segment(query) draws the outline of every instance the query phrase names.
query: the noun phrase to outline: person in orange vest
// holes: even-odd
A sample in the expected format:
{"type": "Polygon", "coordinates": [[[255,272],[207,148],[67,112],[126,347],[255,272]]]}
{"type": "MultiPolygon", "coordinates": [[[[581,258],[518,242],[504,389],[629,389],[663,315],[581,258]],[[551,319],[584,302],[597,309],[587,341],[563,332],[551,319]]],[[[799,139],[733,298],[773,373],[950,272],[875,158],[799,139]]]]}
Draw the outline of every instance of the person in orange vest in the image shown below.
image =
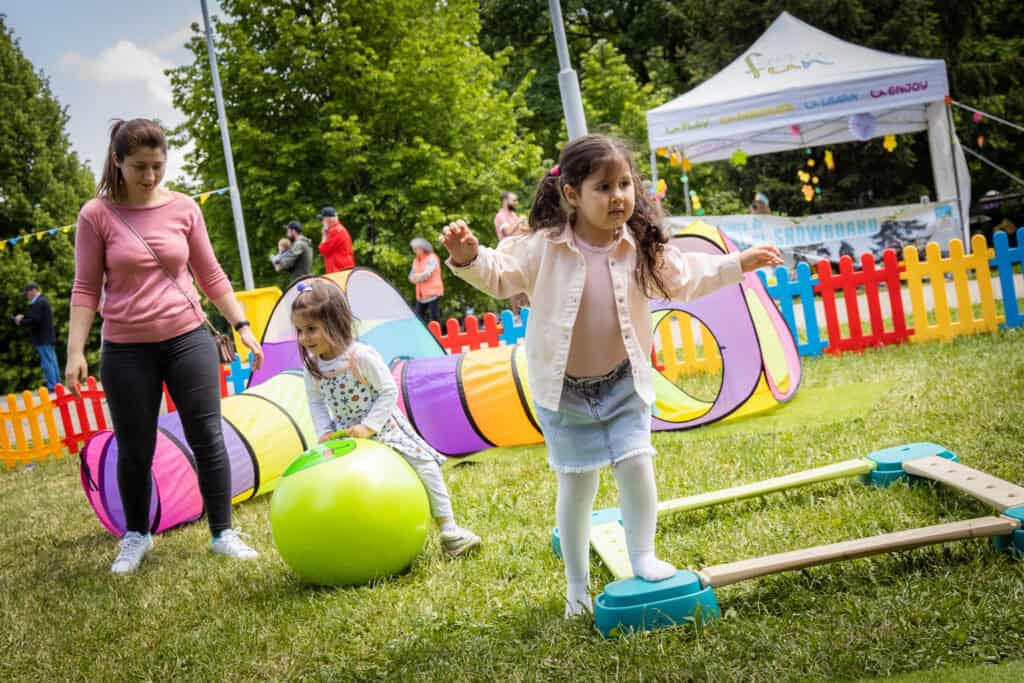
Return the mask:
{"type": "Polygon", "coordinates": [[[347,230],[337,217],[336,209],[329,206],[323,208],[319,215],[323,228],[319,251],[324,258],[326,274],[353,268],[355,266],[352,240],[347,230]]]}
{"type": "Polygon", "coordinates": [[[444,292],[441,274],[440,261],[429,241],[421,237],[416,237],[409,243],[415,255],[409,275],[409,281],[415,285],[416,295],[415,313],[425,322],[434,321],[440,321],[440,300],[444,292]]]}

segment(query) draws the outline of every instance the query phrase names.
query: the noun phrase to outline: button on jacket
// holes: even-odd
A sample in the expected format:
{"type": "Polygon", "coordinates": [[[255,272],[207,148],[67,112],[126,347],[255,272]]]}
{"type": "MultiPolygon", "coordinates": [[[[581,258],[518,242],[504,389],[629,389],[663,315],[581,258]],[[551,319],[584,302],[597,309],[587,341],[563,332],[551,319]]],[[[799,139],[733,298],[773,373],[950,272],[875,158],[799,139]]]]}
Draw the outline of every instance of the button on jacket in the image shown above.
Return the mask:
{"type": "MultiPolygon", "coordinates": [[[[448,264],[454,274],[474,286],[500,299],[527,292],[531,302],[526,333],[526,348],[529,387],[537,404],[550,410],[558,411],[571,340],[585,279],[585,259],[572,242],[570,228],[559,230],[542,230],[504,239],[496,249],[480,246],[477,257],[468,266],[455,266],[449,258],[448,264]]],[[[653,342],[652,322],[648,300],[635,278],[637,256],[635,240],[629,230],[624,228],[622,237],[608,255],[618,319],[638,395],[650,406],[655,397],[649,357],[653,342]]],[[[665,246],[659,270],[671,299],[684,302],[696,299],[726,285],[739,283],[743,277],[739,253],[724,255],[685,253],[670,244],[665,246]]]]}

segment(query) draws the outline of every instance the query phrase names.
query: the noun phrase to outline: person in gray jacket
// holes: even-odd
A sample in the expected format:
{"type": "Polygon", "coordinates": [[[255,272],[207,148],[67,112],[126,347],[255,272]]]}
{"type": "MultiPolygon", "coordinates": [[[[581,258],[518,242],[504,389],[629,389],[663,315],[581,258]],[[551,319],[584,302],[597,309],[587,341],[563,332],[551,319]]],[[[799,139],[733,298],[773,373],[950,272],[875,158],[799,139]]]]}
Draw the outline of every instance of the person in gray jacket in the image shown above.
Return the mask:
{"type": "Polygon", "coordinates": [[[310,274],[312,270],[313,249],[310,240],[304,236],[302,224],[298,221],[292,220],[286,227],[286,235],[292,244],[288,250],[271,258],[276,271],[287,271],[291,282],[303,276],[310,274]]]}

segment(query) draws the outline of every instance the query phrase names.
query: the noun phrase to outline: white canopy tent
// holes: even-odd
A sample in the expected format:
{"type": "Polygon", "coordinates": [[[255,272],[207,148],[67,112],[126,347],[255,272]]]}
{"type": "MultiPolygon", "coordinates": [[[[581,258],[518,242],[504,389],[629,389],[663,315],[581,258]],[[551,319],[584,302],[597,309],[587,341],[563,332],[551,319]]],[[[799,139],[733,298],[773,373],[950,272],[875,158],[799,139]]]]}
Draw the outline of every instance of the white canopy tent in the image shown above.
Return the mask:
{"type": "Polygon", "coordinates": [[[947,103],[948,85],[945,64],[942,60],[921,59],[881,52],[842,41],[783,12],[748,50],[720,72],[692,90],[647,112],[650,149],[674,148],[686,155],[692,164],[729,158],[740,148],[747,156],[858,140],[849,119],[856,114],[872,114],[875,125],[869,138],[927,130],[937,200],[958,200],[963,225],[966,230],[970,200],[970,181],[963,152],[953,132],[947,103]]]}

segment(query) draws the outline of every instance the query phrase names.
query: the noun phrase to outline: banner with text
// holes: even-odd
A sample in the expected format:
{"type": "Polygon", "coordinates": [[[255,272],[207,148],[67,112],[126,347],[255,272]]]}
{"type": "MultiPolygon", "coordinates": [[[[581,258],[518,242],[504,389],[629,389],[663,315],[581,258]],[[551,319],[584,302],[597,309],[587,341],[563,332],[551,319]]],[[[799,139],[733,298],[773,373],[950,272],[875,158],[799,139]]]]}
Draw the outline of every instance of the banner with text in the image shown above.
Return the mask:
{"type": "Polygon", "coordinates": [[[666,219],[671,229],[680,228],[697,219],[720,228],[741,249],[758,244],[770,243],[780,247],[789,266],[802,261],[813,263],[823,259],[836,262],[845,254],[857,261],[861,254],[870,252],[879,260],[884,249],[893,248],[900,252],[904,246],[911,245],[921,248],[930,241],[938,242],[945,253],[951,239],[964,237],[956,202],[939,202],[875,208],[795,218],[769,215],[675,216],[666,219]]]}

